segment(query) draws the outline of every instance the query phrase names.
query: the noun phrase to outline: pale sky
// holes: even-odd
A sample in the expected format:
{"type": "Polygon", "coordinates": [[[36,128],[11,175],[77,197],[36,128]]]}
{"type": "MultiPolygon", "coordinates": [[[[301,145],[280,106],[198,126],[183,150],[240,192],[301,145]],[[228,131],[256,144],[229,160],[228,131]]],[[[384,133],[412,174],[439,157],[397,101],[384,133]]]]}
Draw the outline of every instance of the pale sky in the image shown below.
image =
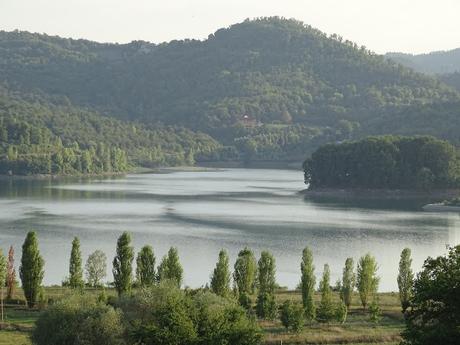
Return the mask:
{"type": "Polygon", "coordinates": [[[203,39],[218,29],[254,17],[275,15],[298,19],[329,34],[335,33],[377,52],[399,51],[414,53],[423,53],[438,50],[446,50],[460,47],[460,0],[247,0],[0,0],[0,29],[9,31],[16,29],[75,38],[84,38],[101,42],[116,42],[125,43],[134,40],[143,40],[158,43],[175,39],[192,38],[203,39]]]}

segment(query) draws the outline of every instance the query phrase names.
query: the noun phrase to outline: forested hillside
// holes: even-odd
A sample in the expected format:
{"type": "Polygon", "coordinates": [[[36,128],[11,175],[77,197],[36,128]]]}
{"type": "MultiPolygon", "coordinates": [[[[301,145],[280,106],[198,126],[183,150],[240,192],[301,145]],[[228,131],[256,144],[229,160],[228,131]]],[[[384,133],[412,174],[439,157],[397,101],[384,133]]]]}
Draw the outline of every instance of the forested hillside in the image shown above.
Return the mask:
{"type": "Polygon", "coordinates": [[[460,69],[459,72],[457,72],[449,74],[444,75],[440,77],[443,82],[455,88],[460,92],[460,69]]]}
{"type": "Polygon", "coordinates": [[[452,138],[460,129],[457,123],[459,93],[437,79],[416,72],[334,35],[329,37],[323,33],[298,21],[279,18],[260,18],[219,30],[203,41],[187,40],[159,44],[137,41],[127,44],[104,44],[83,40],[68,39],[24,32],[0,32],[0,81],[8,85],[9,95],[19,92],[22,103],[25,95],[34,99],[14,113],[17,119],[47,128],[67,146],[76,141],[82,148],[96,147],[99,142],[125,150],[130,161],[140,165],[190,164],[195,161],[220,160],[252,160],[301,161],[321,144],[364,137],[369,134],[430,134],[443,138],[452,138]],[[30,111],[37,106],[48,110],[30,111]]]}
{"type": "Polygon", "coordinates": [[[387,57],[405,66],[412,68],[417,71],[429,74],[448,74],[460,71],[460,48],[448,51],[440,51],[417,55],[401,53],[390,53],[386,54],[387,57]]]}

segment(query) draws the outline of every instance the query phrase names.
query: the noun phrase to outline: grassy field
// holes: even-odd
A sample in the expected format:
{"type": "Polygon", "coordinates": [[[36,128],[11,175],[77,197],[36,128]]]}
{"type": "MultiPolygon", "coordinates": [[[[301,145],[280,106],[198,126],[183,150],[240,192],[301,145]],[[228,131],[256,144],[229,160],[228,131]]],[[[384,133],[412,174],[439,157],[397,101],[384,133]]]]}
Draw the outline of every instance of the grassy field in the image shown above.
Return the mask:
{"type": "MultiPolygon", "coordinates": [[[[300,334],[287,333],[280,321],[259,321],[264,333],[264,345],[330,344],[367,345],[367,344],[394,345],[399,344],[401,331],[404,325],[397,294],[393,293],[383,293],[378,296],[382,312],[380,321],[377,325],[370,321],[368,313],[363,310],[359,303],[359,298],[357,294],[353,297],[353,304],[350,309],[347,320],[344,324],[333,323],[321,324],[316,322],[307,325],[300,334]]],[[[22,306],[10,306],[6,310],[6,319],[0,330],[0,345],[30,345],[29,335],[40,313],[39,309],[31,311],[22,306]]],[[[52,300],[57,300],[71,293],[67,288],[46,288],[46,297],[52,300]]],[[[298,291],[279,291],[276,296],[280,304],[289,299],[300,302],[301,296],[298,291]]],[[[334,299],[339,300],[338,294],[334,292],[334,299]]],[[[108,291],[107,295],[115,295],[114,291],[108,291]]],[[[316,294],[316,299],[319,304],[320,295],[316,294]]],[[[89,291],[95,294],[99,291],[89,291]]],[[[18,297],[22,291],[18,291],[18,297]]]]}

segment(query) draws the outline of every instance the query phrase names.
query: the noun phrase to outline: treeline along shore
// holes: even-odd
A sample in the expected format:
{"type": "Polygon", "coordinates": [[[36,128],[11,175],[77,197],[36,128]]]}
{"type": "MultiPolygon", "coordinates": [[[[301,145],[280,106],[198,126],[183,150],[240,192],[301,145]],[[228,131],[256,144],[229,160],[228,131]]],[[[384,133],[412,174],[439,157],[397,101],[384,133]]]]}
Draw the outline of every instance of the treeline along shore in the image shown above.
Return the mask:
{"type": "MultiPolygon", "coordinates": [[[[70,255],[68,276],[62,284],[71,292],[54,299],[47,298],[42,282],[45,272],[45,263],[41,256],[36,232],[29,232],[24,241],[19,272],[23,295],[28,308],[39,312],[31,334],[32,344],[74,344],[73,339],[85,339],[85,344],[259,344],[271,334],[265,322],[279,322],[288,334],[298,337],[303,331],[323,325],[334,324],[344,328],[349,314],[353,315],[352,306],[357,300],[361,306],[360,315],[367,317],[368,327],[376,327],[382,320],[381,294],[377,293],[380,279],[377,274],[378,264],[369,252],[358,259],[356,266],[353,258],[346,259],[341,280],[332,287],[329,264],[324,265],[320,282],[316,282],[314,259],[311,251],[307,246],[301,254],[299,292],[300,300],[286,299],[280,305],[278,295],[282,290],[276,280],[276,262],[271,252],[263,251],[257,261],[252,250],[245,248],[240,251],[231,272],[228,253],[224,250],[220,251],[215,268],[211,274],[209,283],[198,289],[183,288],[183,271],[177,249],[172,246],[157,266],[153,248],[146,244],[135,257],[130,234],[126,232],[119,237],[112,265],[113,282],[104,285],[107,268],[107,256],[101,251],[97,250],[89,256],[83,268],[79,238],[74,238],[70,255]]],[[[422,271],[416,277],[412,270],[411,250],[407,248],[401,252],[398,279],[400,309],[407,325],[400,335],[406,344],[433,344],[435,340],[446,340],[445,344],[451,344],[458,331],[458,291],[460,272],[460,246],[449,249],[449,255],[426,259],[422,271]]],[[[10,248],[7,258],[0,253],[0,286],[7,286],[6,303],[22,304],[13,298],[17,286],[14,262],[14,249],[10,248]]],[[[2,292],[2,317],[4,301],[2,292]]]]}

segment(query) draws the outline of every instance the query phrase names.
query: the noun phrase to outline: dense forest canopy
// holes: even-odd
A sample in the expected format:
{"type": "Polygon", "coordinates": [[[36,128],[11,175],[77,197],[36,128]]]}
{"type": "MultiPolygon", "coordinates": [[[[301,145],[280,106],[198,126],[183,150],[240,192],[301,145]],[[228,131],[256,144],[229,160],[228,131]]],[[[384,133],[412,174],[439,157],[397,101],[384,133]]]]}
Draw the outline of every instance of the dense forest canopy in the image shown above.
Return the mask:
{"type": "Polygon", "coordinates": [[[456,72],[460,72],[460,48],[459,48],[447,51],[438,51],[425,54],[417,54],[419,55],[400,53],[387,53],[386,57],[390,58],[395,61],[413,69],[417,71],[429,74],[448,74],[456,72]]]}
{"type": "Polygon", "coordinates": [[[427,190],[434,188],[458,187],[460,182],[460,163],[458,150],[447,142],[430,137],[412,137],[382,136],[380,137],[370,137],[360,141],[329,144],[321,147],[308,159],[304,162],[305,180],[311,189],[318,188],[387,188],[420,189],[427,190]]]}
{"type": "MultiPolygon", "coordinates": [[[[327,143],[362,138],[370,134],[426,134],[457,141],[460,95],[456,90],[435,78],[421,74],[335,35],[329,36],[299,21],[273,17],[246,21],[217,31],[205,40],[185,40],[159,44],[137,41],[126,44],[99,43],[17,31],[9,32],[0,31],[0,78],[2,103],[14,103],[14,112],[5,110],[9,105],[0,109],[4,121],[15,119],[49,132],[52,138],[60,137],[64,147],[79,146],[79,150],[90,150],[100,143],[126,151],[127,162],[144,165],[167,165],[192,164],[197,161],[235,160],[249,162],[259,160],[301,162],[318,147],[327,143]]],[[[2,145],[4,157],[9,145],[5,140],[2,145]]],[[[29,150],[24,147],[19,151],[24,154],[29,150]]]]}

